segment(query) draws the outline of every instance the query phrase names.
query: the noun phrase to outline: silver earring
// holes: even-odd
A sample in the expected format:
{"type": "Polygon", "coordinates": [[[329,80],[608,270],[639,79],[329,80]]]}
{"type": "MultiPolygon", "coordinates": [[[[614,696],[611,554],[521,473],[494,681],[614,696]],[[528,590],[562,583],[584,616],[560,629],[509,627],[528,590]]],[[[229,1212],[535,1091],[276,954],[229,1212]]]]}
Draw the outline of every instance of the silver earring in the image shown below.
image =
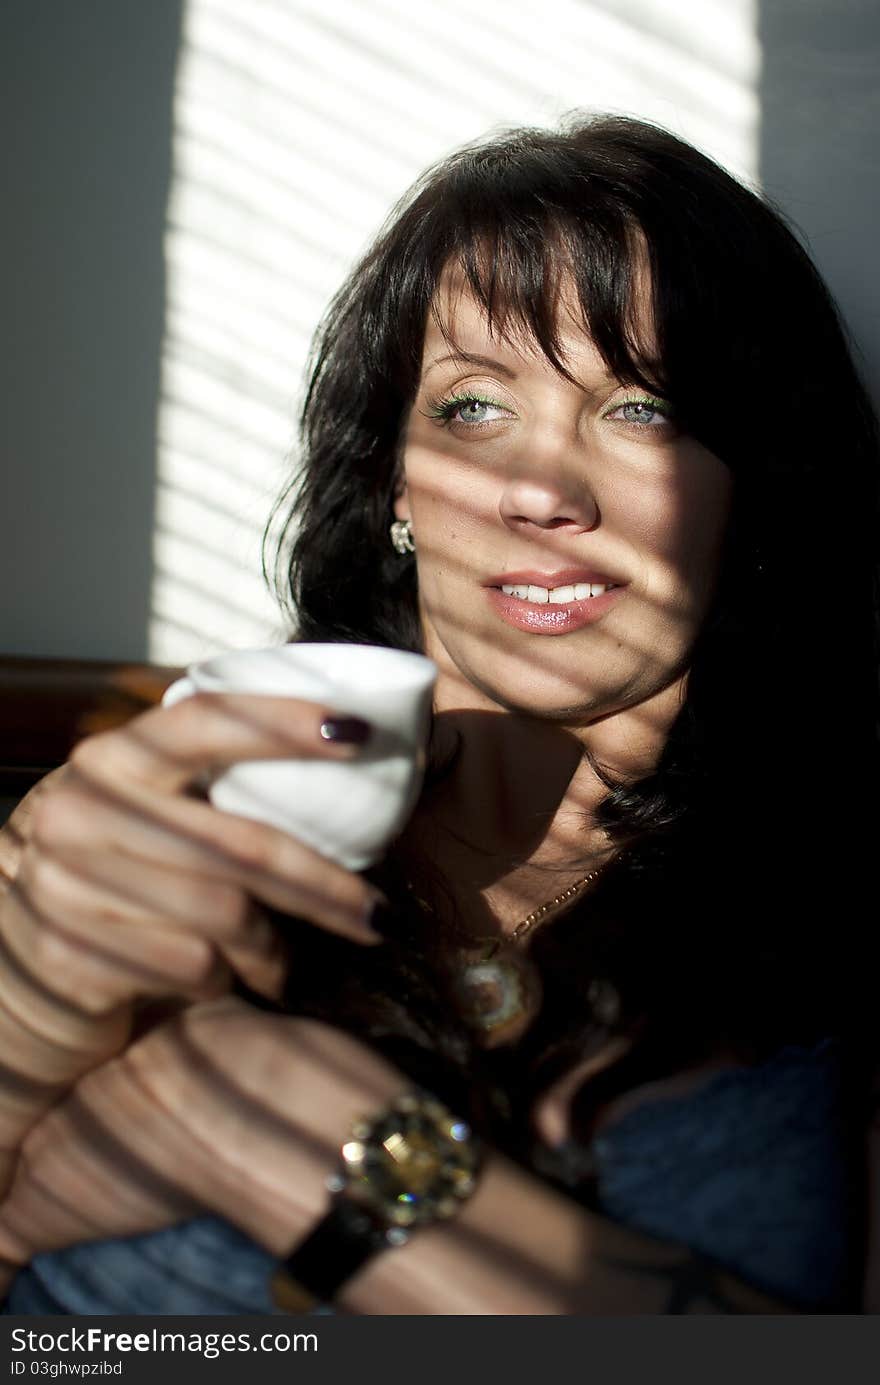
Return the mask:
{"type": "Polygon", "coordinates": [[[415,548],[412,533],[412,526],[410,520],[395,520],[390,527],[391,542],[396,552],[401,555],[414,552],[415,548]]]}

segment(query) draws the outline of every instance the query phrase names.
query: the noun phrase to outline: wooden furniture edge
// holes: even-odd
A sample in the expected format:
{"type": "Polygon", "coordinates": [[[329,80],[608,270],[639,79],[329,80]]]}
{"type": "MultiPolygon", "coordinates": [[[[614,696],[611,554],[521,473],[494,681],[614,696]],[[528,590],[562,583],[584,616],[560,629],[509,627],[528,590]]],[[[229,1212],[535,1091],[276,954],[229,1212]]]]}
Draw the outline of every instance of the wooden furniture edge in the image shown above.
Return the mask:
{"type": "Polygon", "coordinates": [[[183,672],[176,667],[134,662],[0,656],[0,796],[20,796],[48,771],[64,762],[74,745],[85,736],[121,725],[138,713],[159,702],[167,686],[183,672]]]}

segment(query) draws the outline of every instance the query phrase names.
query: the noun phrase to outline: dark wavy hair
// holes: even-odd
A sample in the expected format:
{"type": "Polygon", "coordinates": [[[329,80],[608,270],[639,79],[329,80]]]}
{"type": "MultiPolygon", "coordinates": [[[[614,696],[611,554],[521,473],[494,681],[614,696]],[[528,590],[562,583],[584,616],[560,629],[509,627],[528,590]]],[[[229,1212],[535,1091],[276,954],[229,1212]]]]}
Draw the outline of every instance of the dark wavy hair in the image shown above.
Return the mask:
{"type": "MultiPolygon", "coordinates": [[[[458,263],[497,332],[533,339],[562,374],[553,295],[563,272],[575,283],[586,327],[613,374],[670,400],[679,424],[726,464],[734,476],[733,512],[715,600],[692,652],[686,699],[655,772],[636,784],[609,784],[600,815],[626,853],[597,890],[537,934],[532,953],[543,974],[547,1004],[516,1055],[497,1056],[487,1082],[505,1090],[511,1129],[542,1082],[617,1026],[639,1037],[629,1057],[584,1089],[578,1105],[583,1130],[608,1094],[697,1059],[723,1041],[754,1061],[785,1043],[836,1035],[853,1055],[876,1054],[872,820],[864,811],[864,788],[878,783],[878,443],[875,419],[833,302],[804,248],[777,211],[701,153],[666,131],[631,118],[574,119],[559,131],[518,129],[463,148],[429,170],[393,212],[385,228],[335,297],[317,335],[302,422],[302,467],[275,515],[286,518],[274,571],[301,640],[360,641],[419,650],[416,561],[395,554],[388,538],[403,423],[417,387],[425,328],[444,267],[458,263]],[[632,289],[647,252],[657,341],[641,341],[634,321],[632,289]],[[594,1002],[598,977],[612,981],[623,1002],[615,1021],[600,1021],[594,1002]]],[[[429,1048],[471,1073],[490,1062],[467,1045],[437,977],[438,943],[402,885],[407,866],[392,854],[381,877],[399,910],[399,937],[356,978],[321,993],[321,1006],[356,1015],[367,1032],[391,1035],[394,1004],[429,1048]]],[[[328,944],[328,974],[343,975],[346,961],[328,944]]]]}

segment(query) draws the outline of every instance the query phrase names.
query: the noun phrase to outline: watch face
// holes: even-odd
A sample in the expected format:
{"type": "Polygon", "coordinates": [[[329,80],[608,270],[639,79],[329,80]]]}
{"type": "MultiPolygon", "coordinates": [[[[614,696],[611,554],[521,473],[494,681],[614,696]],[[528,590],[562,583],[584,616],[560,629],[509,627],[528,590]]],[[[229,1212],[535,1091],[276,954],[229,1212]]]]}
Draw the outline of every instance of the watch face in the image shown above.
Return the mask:
{"type": "Polygon", "coordinates": [[[405,1228],[451,1217],[474,1189],[479,1165],[478,1145],[468,1125],[452,1116],[444,1106],[429,1097],[402,1096],[376,1118],[355,1123],[351,1137],[342,1148],[343,1168],[342,1186],[346,1193],[375,1212],[392,1226],[405,1228]]]}

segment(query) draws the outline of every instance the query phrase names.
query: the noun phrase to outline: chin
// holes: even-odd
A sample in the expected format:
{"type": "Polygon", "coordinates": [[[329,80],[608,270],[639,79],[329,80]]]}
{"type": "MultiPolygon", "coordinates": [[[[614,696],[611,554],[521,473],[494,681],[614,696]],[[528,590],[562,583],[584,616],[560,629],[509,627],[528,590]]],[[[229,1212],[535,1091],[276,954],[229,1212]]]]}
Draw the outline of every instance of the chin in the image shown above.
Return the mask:
{"type": "Polygon", "coordinates": [[[556,723],[578,726],[591,724],[650,696],[663,681],[654,667],[604,669],[605,679],[591,681],[584,666],[587,661],[582,652],[556,673],[548,669],[546,655],[543,666],[537,654],[532,659],[497,648],[493,657],[487,657],[487,643],[442,639],[434,628],[429,626],[425,646],[427,655],[435,660],[446,678],[458,684],[456,699],[461,707],[485,707],[486,701],[499,710],[556,723]]]}
{"type": "Polygon", "coordinates": [[[603,691],[575,688],[560,680],[547,681],[544,685],[536,681],[524,685],[521,678],[502,683],[496,678],[482,678],[471,673],[465,675],[469,683],[500,708],[508,712],[554,722],[573,724],[585,724],[599,719],[621,706],[619,701],[603,691]]]}

